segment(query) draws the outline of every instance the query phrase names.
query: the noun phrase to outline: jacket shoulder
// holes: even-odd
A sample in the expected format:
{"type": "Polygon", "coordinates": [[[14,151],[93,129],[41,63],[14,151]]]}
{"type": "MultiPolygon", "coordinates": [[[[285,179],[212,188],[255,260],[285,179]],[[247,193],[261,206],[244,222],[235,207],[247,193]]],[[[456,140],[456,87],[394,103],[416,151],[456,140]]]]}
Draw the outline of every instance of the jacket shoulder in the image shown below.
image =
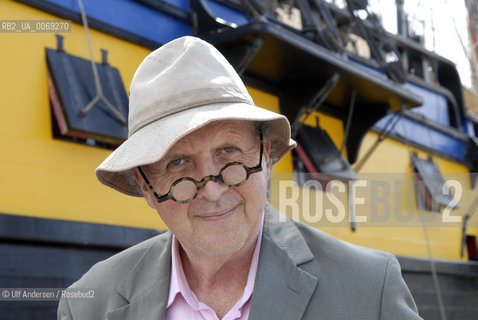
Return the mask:
{"type": "Polygon", "coordinates": [[[328,259],[334,261],[340,261],[349,262],[351,261],[360,262],[364,264],[386,263],[391,258],[396,259],[393,255],[387,252],[375,249],[353,244],[349,242],[342,240],[336,238],[327,233],[314,228],[297,221],[291,220],[295,225],[307,243],[314,256],[328,259]]]}
{"type": "Polygon", "coordinates": [[[309,282],[316,281],[316,286],[310,298],[302,319],[419,319],[413,299],[402,277],[398,261],[392,254],[378,250],[360,246],[337,239],[326,233],[284,216],[272,207],[267,206],[263,238],[267,244],[267,252],[261,252],[261,256],[266,256],[274,261],[273,265],[263,262],[264,269],[274,269],[276,274],[280,274],[287,267],[274,267],[281,264],[288,267],[287,272],[307,275],[309,282]]]}
{"type": "MultiPolygon", "coordinates": [[[[73,299],[69,296],[62,297],[59,303],[58,312],[58,319],[105,319],[108,312],[122,307],[128,304],[128,298],[120,293],[118,290],[125,279],[133,277],[134,285],[127,284],[128,291],[147,286],[144,282],[150,280],[148,279],[141,281],[137,275],[142,273],[136,270],[141,263],[155,261],[161,256],[167,256],[171,238],[171,232],[166,232],[162,234],[142,242],[92,266],[81,278],[70,286],[66,291],[75,294],[79,289],[82,292],[92,292],[93,294],[89,299],[73,299]]],[[[155,263],[151,268],[157,267],[155,263]]]]}
{"type": "Polygon", "coordinates": [[[123,275],[124,276],[135,267],[136,263],[143,258],[153,246],[157,246],[166,248],[168,242],[171,236],[170,232],[164,232],[164,233],[144,241],[120,252],[106,259],[95,264],[77,281],[71,285],[71,288],[94,288],[101,287],[103,290],[110,289],[114,290],[123,275]],[[115,286],[112,288],[108,287],[115,286]]]}

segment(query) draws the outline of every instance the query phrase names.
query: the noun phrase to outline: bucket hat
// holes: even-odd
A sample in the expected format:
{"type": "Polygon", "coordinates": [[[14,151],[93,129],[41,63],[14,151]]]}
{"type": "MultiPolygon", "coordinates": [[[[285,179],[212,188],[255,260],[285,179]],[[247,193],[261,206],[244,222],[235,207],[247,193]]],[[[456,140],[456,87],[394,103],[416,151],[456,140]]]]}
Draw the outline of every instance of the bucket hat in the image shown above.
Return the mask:
{"type": "Polygon", "coordinates": [[[228,120],[241,120],[266,122],[274,140],[271,152],[271,159],[278,160],[294,147],[295,143],[290,137],[290,126],[286,117],[256,106],[236,71],[214,46],[198,38],[187,36],[171,41],[148,55],[139,66],[131,82],[129,103],[128,138],[96,168],[96,175],[100,182],[125,194],[135,196],[143,196],[133,176],[133,171],[136,167],[154,163],[160,160],[177,141],[194,131],[213,122],[228,120]]]}

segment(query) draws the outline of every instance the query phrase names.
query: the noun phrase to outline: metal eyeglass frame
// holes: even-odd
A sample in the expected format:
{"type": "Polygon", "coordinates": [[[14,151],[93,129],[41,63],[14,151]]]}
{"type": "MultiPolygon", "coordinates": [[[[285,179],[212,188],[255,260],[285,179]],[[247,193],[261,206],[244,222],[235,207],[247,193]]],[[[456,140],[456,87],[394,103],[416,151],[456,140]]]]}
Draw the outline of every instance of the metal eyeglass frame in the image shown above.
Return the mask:
{"type": "Polygon", "coordinates": [[[156,199],[158,203],[160,203],[170,199],[178,203],[188,203],[195,199],[198,194],[200,190],[206,183],[210,181],[223,183],[230,187],[236,187],[241,186],[246,183],[250,175],[254,173],[262,171],[263,143],[263,137],[262,130],[259,130],[260,140],[260,159],[258,165],[250,167],[240,162],[231,162],[222,167],[218,175],[209,175],[198,181],[190,177],[184,177],[180,178],[173,182],[170,188],[168,193],[163,195],[159,195],[154,189],[152,185],[146,176],[146,175],[140,165],[137,168],[145,182],[148,187],[156,199]],[[233,165],[240,165],[245,169],[246,173],[246,178],[242,182],[235,184],[230,185],[226,183],[223,178],[222,173],[224,170],[233,165]],[[185,180],[189,180],[193,182],[196,186],[196,191],[194,195],[190,198],[186,200],[178,200],[174,198],[173,194],[173,190],[176,185],[185,180]]]}

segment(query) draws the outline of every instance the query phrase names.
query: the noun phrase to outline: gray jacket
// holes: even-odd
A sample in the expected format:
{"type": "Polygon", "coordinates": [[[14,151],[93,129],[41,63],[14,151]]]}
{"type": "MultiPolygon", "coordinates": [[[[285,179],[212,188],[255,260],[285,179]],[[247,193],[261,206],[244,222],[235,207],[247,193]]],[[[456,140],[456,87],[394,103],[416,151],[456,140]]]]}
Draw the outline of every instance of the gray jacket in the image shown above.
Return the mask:
{"type": "MultiPolygon", "coordinates": [[[[280,213],[270,206],[266,205],[264,228],[258,268],[251,305],[249,319],[264,320],[352,319],[357,320],[390,319],[419,319],[414,301],[401,275],[398,260],[391,254],[346,243],[315,229],[282,216],[284,222],[279,221],[280,213]]],[[[61,299],[58,310],[58,319],[86,319],[90,320],[109,319],[159,320],[164,318],[169,286],[172,232],[167,232],[145,241],[93,266],[80,280],[73,284],[70,288],[94,289],[94,298],[61,299]]]]}

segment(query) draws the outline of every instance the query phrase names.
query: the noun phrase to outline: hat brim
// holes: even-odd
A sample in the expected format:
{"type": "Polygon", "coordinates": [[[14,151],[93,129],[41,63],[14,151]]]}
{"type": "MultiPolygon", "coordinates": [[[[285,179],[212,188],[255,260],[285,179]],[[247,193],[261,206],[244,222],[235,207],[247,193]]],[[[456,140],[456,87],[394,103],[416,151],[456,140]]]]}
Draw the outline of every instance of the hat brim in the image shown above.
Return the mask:
{"type": "Polygon", "coordinates": [[[274,146],[271,152],[271,158],[277,161],[295,147],[295,143],[290,137],[290,124],[285,116],[254,106],[244,103],[223,103],[203,106],[194,108],[170,115],[147,125],[137,131],[118,147],[96,170],[96,175],[100,182],[125,194],[135,196],[143,196],[133,176],[132,169],[140,166],[155,163],[161,159],[177,141],[194,131],[213,122],[224,120],[238,120],[267,122],[274,140],[274,146]]]}

